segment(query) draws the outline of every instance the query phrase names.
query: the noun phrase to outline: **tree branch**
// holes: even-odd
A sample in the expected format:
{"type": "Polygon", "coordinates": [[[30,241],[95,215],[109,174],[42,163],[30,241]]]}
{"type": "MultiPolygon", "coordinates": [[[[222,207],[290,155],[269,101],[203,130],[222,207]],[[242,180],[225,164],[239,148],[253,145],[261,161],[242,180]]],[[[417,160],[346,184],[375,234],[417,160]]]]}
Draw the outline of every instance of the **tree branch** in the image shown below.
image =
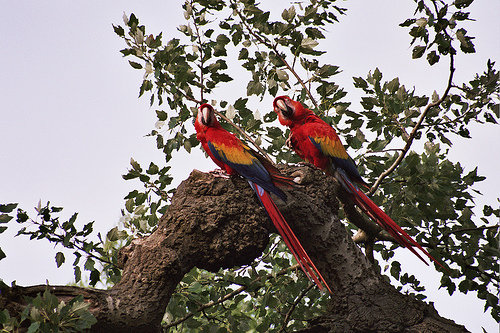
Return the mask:
{"type": "Polygon", "coordinates": [[[292,314],[296,307],[310,290],[316,285],[312,283],[310,283],[308,287],[306,289],[302,290],[298,297],[295,300],[286,314],[281,328],[278,333],[280,333],[285,331],[288,323],[292,314]]]}
{"type": "MultiPolygon", "coordinates": [[[[204,67],[203,50],[203,44],[201,40],[201,35],[199,31],[198,25],[195,20],[194,16],[192,16],[198,42],[199,46],[200,54],[200,66],[199,64],[200,72],[200,101],[203,102],[204,100],[204,76],[203,71],[204,67]]],[[[191,7],[194,8],[193,1],[191,1],[191,7]]]]}
{"type": "MultiPolygon", "coordinates": [[[[180,184],[165,215],[159,220],[157,229],[149,236],[135,239],[130,245],[120,250],[118,259],[123,269],[121,280],[109,290],[98,290],[89,288],[49,286],[50,291],[63,301],[81,294],[89,305],[89,309],[98,321],[90,331],[112,333],[127,332],[156,333],[162,329],[161,322],[169,300],[183,276],[194,267],[213,271],[252,263],[267,246],[270,231],[274,230],[267,215],[245,180],[234,177],[230,179],[217,178],[210,174],[193,171],[188,179],[180,184]]],[[[283,174],[290,175],[298,171],[305,174],[303,186],[287,190],[288,203],[276,202],[277,206],[316,266],[334,292],[330,297],[330,305],[325,315],[311,322],[311,333],[318,325],[330,331],[423,331],[431,326],[436,331],[465,332],[465,328],[439,316],[432,306],[401,294],[377,273],[357,246],[350,240],[344,226],[338,219],[338,186],[333,178],[314,168],[306,166],[294,167],[281,167],[283,174]]],[[[42,288],[10,287],[0,284],[0,307],[8,310],[11,316],[19,315],[27,305],[27,297],[42,288]]],[[[224,301],[239,293],[241,289],[232,292],[215,301],[201,305],[202,310],[210,306],[223,306],[224,301]]]]}

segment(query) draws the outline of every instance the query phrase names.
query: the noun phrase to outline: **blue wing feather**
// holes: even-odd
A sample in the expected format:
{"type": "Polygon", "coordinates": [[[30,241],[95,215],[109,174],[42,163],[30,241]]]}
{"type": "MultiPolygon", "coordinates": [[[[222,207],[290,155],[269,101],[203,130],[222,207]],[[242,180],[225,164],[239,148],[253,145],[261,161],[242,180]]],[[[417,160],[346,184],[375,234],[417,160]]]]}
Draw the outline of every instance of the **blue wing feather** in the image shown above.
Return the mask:
{"type": "Polygon", "coordinates": [[[326,155],[331,159],[334,169],[339,168],[345,171],[349,175],[364,182],[353,160],[349,156],[347,159],[334,156],[325,153],[321,146],[321,143],[315,140],[313,137],[309,136],[310,140],[317,149],[326,155]]]}
{"type": "Polygon", "coordinates": [[[241,147],[248,155],[249,159],[245,159],[249,163],[238,163],[225,154],[223,149],[220,148],[210,141],[208,141],[208,146],[213,156],[220,161],[226,164],[236,171],[240,175],[246,179],[257,184],[266,190],[277,195],[281,199],[285,201],[286,197],[285,193],[274,185],[271,176],[267,170],[257,158],[253,155],[249,149],[242,145],[241,147]]]}

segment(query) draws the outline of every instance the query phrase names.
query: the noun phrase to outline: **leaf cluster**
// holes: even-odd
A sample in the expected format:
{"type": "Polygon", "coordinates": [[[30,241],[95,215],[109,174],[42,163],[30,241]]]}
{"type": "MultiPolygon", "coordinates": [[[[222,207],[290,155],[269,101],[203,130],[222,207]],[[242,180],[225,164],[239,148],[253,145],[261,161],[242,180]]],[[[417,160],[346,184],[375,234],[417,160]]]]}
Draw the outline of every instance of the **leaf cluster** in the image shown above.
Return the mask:
{"type": "MultiPolygon", "coordinates": [[[[94,231],[93,226],[94,222],[85,223],[82,228],[76,222],[78,213],[74,213],[70,218],[63,222],[60,221],[60,217],[61,207],[50,206],[50,202],[43,206],[40,201],[38,205],[35,209],[36,213],[36,218],[30,218],[27,212],[18,208],[16,221],[22,226],[17,235],[26,235],[32,240],[38,240],[45,239],[57,245],[61,245],[65,248],[72,250],[75,258],[72,264],[74,269],[75,283],[82,281],[82,270],[89,272],[89,279],[88,284],[94,286],[102,280],[105,284],[114,284],[121,278],[121,271],[116,267],[118,250],[123,244],[117,244],[114,240],[108,238],[113,236],[113,229],[108,233],[108,237],[104,242],[99,232],[97,235],[98,241],[90,239],[94,231]]],[[[58,268],[67,260],[63,252],[57,252],[55,259],[58,268]]]]}
{"type": "Polygon", "coordinates": [[[466,30],[459,25],[462,21],[472,20],[469,12],[465,10],[469,7],[473,0],[456,1],[449,3],[445,1],[435,1],[415,0],[417,7],[414,14],[418,13],[425,16],[418,18],[411,18],[400,24],[403,27],[411,27],[409,33],[413,38],[411,42],[412,45],[419,43],[413,47],[412,56],[414,59],[419,58],[426,54],[428,63],[432,65],[440,61],[441,55],[456,54],[457,50],[456,44],[458,44],[461,51],[465,53],[475,53],[475,47],[472,41],[474,37],[469,36],[466,30]]]}
{"type": "Polygon", "coordinates": [[[74,332],[81,332],[89,328],[98,321],[95,318],[88,309],[90,304],[84,302],[82,294],[70,300],[67,304],[63,301],[59,302],[58,298],[47,289],[42,295],[38,295],[29,301],[29,303],[21,313],[19,318],[11,317],[6,309],[0,312],[0,322],[1,332],[19,332],[21,325],[25,326],[25,321],[30,322],[26,332],[30,333],[41,332],[63,332],[67,333],[74,332]]]}
{"type": "Polygon", "coordinates": [[[283,256],[284,246],[278,242],[278,237],[274,236],[266,251],[266,255],[249,266],[241,267],[234,270],[212,273],[202,270],[194,269],[186,275],[178,286],[168,306],[163,325],[165,332],[229,332],[236,331],[246,332],[250,331],[259,332],[281,332],[285,330],[296,330],[306,327],[307,323],[306,319],[319,314],[327,299],[326,295],[322,295],[318,290],[313,287],[294,262],[290,255],[283,256]]]}
{"type": "MultiPolygon", "coordinates": [[[[17,204],[15,203],[10,203],[8,204],[0,204],[0,234],[4,232],[7,228],[6,224],[11,220],[14,218],[10,215],[17,206],[17,204]]],[[[0,247],[0,260],[5,259],[6,255],[0,247]]]]}

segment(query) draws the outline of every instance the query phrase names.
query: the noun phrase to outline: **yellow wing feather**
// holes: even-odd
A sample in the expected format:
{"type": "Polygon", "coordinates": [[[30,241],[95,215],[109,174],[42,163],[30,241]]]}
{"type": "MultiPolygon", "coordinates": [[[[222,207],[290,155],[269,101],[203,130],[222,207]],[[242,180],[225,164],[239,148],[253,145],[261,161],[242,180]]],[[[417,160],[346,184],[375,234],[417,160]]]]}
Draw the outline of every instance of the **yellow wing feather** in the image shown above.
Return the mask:
{"type": "Polygon", "coordinates": [[[314,139],[320,146],[322,152],[326,155],[333,157],[344,159],[349,159],[349,156],[346,151],[340,140],[336,139],[332,139],[329,137],[325,136],[323,137],[315,137],[314,139]]]}
{"type": "Polygon", "coordinates": [[[227,160],[227,162],[244,165],[251,165],[258,159],[250,153],[250,149],[245,145],[241,143],[241,146],[233,146],[235,145],[230,146],[223,144],[218,144],[212,143],[220,155],[225,157],[227,160]]]}

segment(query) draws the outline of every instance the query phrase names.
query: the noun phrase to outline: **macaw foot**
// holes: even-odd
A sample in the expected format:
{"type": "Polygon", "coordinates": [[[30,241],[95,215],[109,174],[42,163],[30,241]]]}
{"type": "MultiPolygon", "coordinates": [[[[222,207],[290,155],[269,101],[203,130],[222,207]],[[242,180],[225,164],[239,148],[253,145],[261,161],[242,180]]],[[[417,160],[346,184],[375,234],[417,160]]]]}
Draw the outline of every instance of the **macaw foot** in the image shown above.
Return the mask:
{"type": "Polygon", "coordinates": [[[291,176],[296,184],[300,184],[304,183],[304,181],[306,177],[303,171],[299,170],[292,172],[291,176]]]}
{"type": "Polygon", "coordinates": [[[229,179],[230,177],[231,176],[227,174],[225,170],[221,169],[216,169],[211,171],[208,173],[214,176],[214,177],[219,178],[229,179]]]}

